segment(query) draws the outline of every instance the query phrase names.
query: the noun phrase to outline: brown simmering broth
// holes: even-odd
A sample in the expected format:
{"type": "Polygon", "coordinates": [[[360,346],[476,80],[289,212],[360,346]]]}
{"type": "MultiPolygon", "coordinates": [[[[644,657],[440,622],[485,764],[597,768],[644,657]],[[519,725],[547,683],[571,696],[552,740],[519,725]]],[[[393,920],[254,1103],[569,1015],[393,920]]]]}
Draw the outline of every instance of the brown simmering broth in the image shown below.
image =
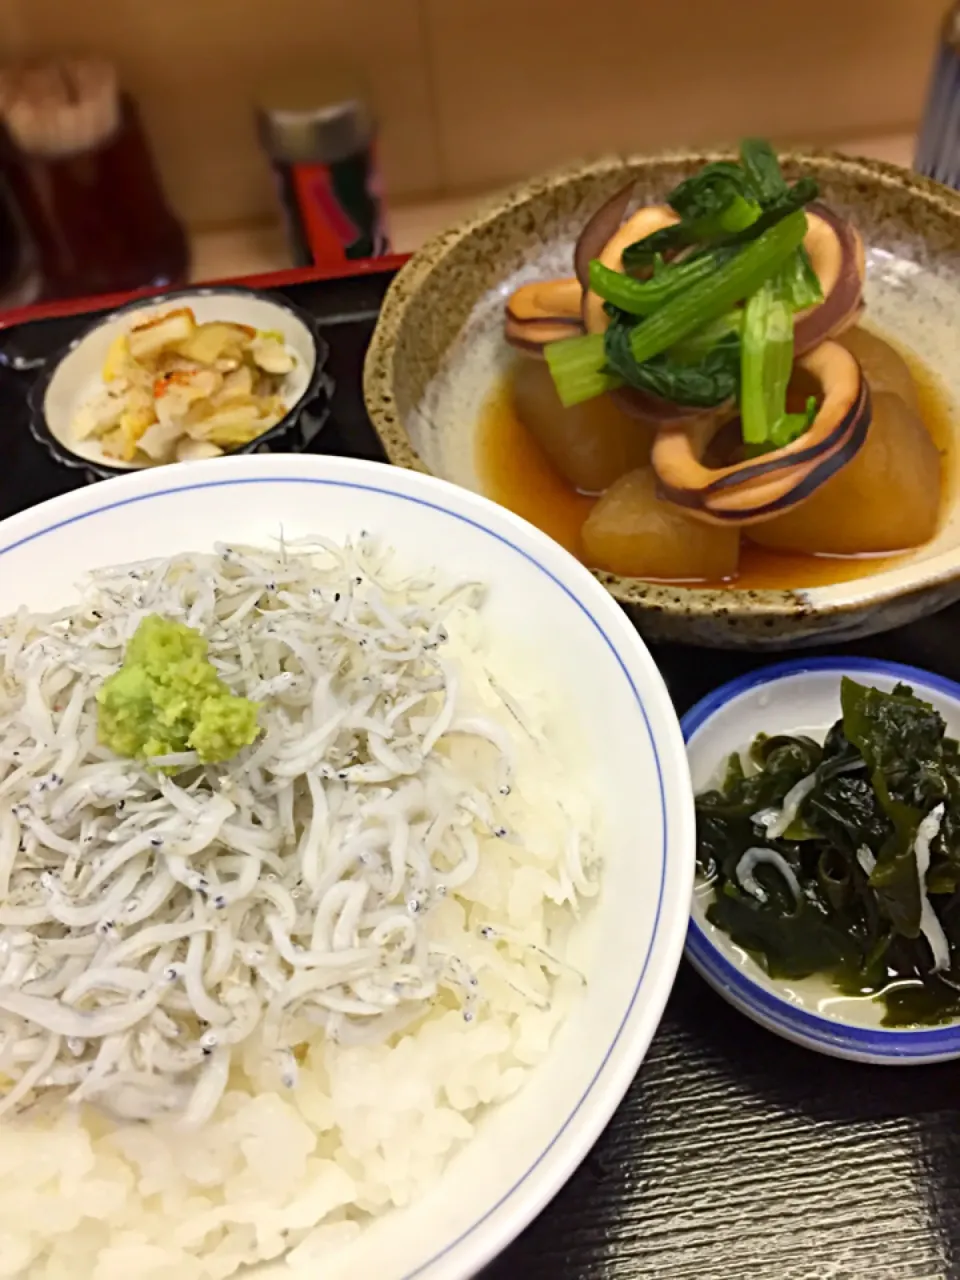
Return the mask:
{"type": "MultiPolygon", "coordinates": [[[[561,476],[515,411],[509,375],[490,395],[479,421],[476,452],[477,469],[484,494],[533,523],[582,560],[581,527],[598,499],[578,492],[561,476]]],[[[898,555],[829,556],[778,552],[758,547],[743,537],[738,573],[722,583],[696,582],[699,587],[723,585],[740,589],[788,589],[829,585],[875,574],[898,561],[898,555]]],[[[942,514],[955,485],[955,441],[950,404],[939,381],[914,356],[903,352],[909,363],[916,387],[922,419],[943,459],[940,504],[942,514]]]]}

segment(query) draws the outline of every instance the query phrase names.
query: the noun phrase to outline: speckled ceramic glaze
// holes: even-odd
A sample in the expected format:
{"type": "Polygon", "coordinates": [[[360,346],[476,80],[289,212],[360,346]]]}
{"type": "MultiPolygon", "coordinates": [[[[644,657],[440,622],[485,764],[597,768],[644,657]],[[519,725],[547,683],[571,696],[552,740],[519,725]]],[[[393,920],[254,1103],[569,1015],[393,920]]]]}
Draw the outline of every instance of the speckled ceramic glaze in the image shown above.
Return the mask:
{"type": "MultiPolygon", "coordinates": [[[[598,205],[633,176],[639,198],[653,202],[715,155],[687,154],[631,159],[612,158],[557,172],[524,184],[494,200],[468,220],[429,241],[401,272],[388,293],[367,357],[363,384],[368,412],[393,464],[428,471],[480,492],[475,461],[476,428],[485,398],[515,355],[502,338],[503,302],[521,282],[572,273],[572,248],[580,228],[598,205]]],[[[878,573],[846,583],[793,591],[705,590],[657,585],[604,573],[597,574],[648,637],[723,647],[802,647],[827,640],[848,640],[899,626],[960,599],[960,501],[953,485],[951,501],[936,539],[878,573]]],[[[960,359],[955,355],[960,315],[960,195],[903,170],[877,162],[830,155],[793,156],[785,166],[788,174],[811,173],[820,183],[823,199],[856,222],[867,247],[867,304],[870,323],[918,355],[943,382],[951,402],[960,406],[960,359]]]]}

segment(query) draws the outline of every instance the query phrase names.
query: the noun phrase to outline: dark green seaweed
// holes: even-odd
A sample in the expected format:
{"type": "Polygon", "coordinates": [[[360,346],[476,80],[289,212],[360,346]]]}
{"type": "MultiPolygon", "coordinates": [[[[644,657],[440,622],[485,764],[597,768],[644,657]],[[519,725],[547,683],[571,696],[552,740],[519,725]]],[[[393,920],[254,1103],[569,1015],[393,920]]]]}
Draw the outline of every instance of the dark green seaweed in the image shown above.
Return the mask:
{"type": "Polygon", "coordinates": [[[722,784],[696,798],[698,872],[715,887],[707,918],[755,957],[772,977],[799,979],[820,972],[849,994],[875,994],[885,1005],[885,1025],[935,1024],[960,1016],[960,746],[946,735],[943,717],[902,683],[890,694],[843,678],[840,716],[821,744],[803,735],[759,736],[751,746],[746,769],[739,754],[729,758],[722,784]],[[929,943],[920,931],[921,897],[914,846],[920,822],[938,804],[944,804],[944,818],[932,845],[925,891],[949,942],[951,962],[947,971],[935,973],[929,943]],[[779,810],[787,793],[801,780],[813,777],[813,785],[783,837],[771,840],[758,816],[766,809],[779,810]],[[771,849],[788,863],[800,887],[799,900],[779,867],[761,861],[754,867],[752,893],[739,881],[736,869],[747,849],[771,849]]]}

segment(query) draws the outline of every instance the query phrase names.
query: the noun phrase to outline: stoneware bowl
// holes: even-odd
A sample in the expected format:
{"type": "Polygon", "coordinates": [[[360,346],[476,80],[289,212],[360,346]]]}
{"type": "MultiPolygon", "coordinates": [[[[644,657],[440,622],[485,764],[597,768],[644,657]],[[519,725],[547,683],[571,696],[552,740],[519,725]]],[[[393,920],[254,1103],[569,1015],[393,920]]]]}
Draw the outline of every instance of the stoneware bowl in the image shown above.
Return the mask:
{"type": "MultiPolygon", "coordinates": [[[[772,979],[753,958],[705,918],[714,891],[699,882],[695,890],[686,946],[686,956],[709,984],[736,1009],[776,1034],[815,1051],[856,1061],[892,1065],[921,1064],[960,1058],[960,1023],[925,1028],[891,1028],[882,1026],[883,1005],[869,997],[846,997],[818,976],[799,980],[772,979]]],[[[692,708],[681,720],[695,793],[715,785],[727,757],[747,746],[759,733],[806,732],[817,738],[839,717],[840,684],[843,675],[887,691],[904,681],[942,714],[950,736],[960,736],[960,685],[914,667],[868,659],[831,658],[791,659],[725,684],[692,708]]]]}
{"type": "MultiPolygon", "coordinates": [[[[577,234],[591,213],[631,176],[638,182],[638,198],[652,202],[716,155],[686,154],[647,158],[609,158],[535,179],[497,198],[467,220],[430,240],[403,269],[388,293],[367,358],[364,381],[367,410],[393,464],[431,472],[475,491],[481,488],[475,462],[475,430],[483,402],[514,356],[500,334],[504,300],[520,283],[572,273],[572,250],[577,234]]],[[[598,575],[647,637],[723,647],[796,649],[826,640],[844,641],[897,627],[960,599],[960,506],[952,496],[935,540],[872,575],[844,583],[798,590],[695,589],[653,584],[604,573],[598,575]]],[[[824,154],[797,154],[784,165],[790,175],[811,174],[819,181],[823,199],[856,222],[867,246],[867,302],[869,323],[918,355],[940,380],[950,402],[960,404],[960,366],[955,358],[955,323],[960,311],[960,196],[934,183],[883,163],[824,154]]]]}
{"type": "MultiPolygon", "coordinates": [[[[150,464],[138,461],[129,463],[106,457],[98,439],[76,441],[72,434],[72,423],[78,408],[103,386],[101,372],[109,347],[118,333],[129,329],[141,319],[141,313],[162,313],[175,307],[190,307],[199,322],[226,321],[281,333],[296,362],[280,391],[289,410],[280,422],[249,443],[226,452],[232,454],[299,451],[314,437],[327,416],[328,378],[324,368],[328,349],[312,317],[279,295],[235,286],[215,286],[166,292],[133,302],[95,320],[64,349],[41,363],[29,393],[30,428],[35,440],[63,466],[84,471],[90,479],[108,478],[136,470],[150,469],[150,464]]],[[[29,374],[34,365],[29,360],[12,365],[17,370],[29,374]]]]}

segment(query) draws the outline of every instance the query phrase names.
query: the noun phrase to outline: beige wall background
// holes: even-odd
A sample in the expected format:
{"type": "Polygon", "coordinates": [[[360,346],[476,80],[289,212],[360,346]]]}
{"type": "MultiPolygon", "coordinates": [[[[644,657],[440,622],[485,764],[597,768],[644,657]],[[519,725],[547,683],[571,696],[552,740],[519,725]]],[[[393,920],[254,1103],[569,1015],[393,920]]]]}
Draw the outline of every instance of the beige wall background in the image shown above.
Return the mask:
{"type": "Polygon", "coordinates": [[[476,191],[570,158],[603,152],[728,140],[751,130],[782,140],[824,143],[912,129],[919,117],[944,0],[683,0],[227,0],[0,0],[0,59],[94,49],[112,57],[141,105],[169,194],[182,215],[194,226],[249,221],[275,212],[269,174],[254,134],[250,110],[258,85],[283,73],[343,60],[367,76],[382,120],[382,154],[389,195],[395,201],[476,191]]]}

